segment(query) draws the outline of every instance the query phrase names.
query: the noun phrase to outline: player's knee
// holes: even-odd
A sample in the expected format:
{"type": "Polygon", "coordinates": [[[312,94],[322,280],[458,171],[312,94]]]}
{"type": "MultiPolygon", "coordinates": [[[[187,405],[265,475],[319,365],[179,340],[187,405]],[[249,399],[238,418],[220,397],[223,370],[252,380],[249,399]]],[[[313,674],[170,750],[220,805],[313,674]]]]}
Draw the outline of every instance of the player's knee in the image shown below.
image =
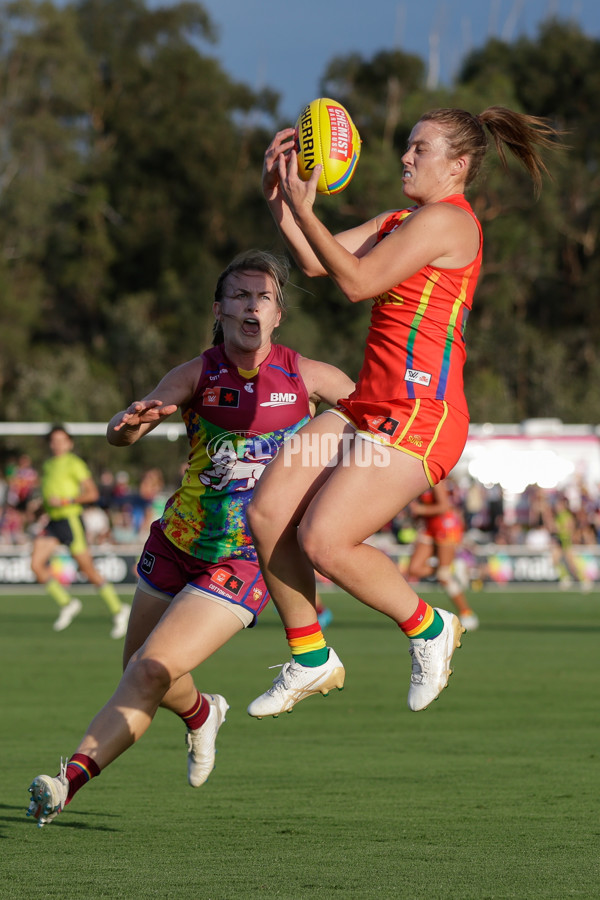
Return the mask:
{"type": "Polygon", "coordinates": [[[308,525],[301,523],[298,528],[297,539],[301,548],[317,571],[325,577],[334,577],[338,567],[339,549],[332,543],[331,538],[320,534],[318,530],[308,525]]]}
{"type": "Polygon", "coordinates": [[[261,543],[266,537],[269,524],[269,518],[266,510],[257,498],[253,498],[248,505],[246,509],[246,520],[255,545],[261,543]]]}
{"type": "Polygon", "coordinates": [[[295,531],[295,526],[291,525],[284,511],[278,511],[273,509],[272,505],[264,502],[259,498],[252,498],[246,509],[246,519],[253,542],[257,549],[266,551],[273,547],[289,529],[295,531]]]}
{"type": "Polygon", "coordinates": [[[133,683],[138,691],[145,697],[162,698],[171,685],[171,675],[164,663],[152,657],[141,657],[134,653],[128,664],[124,676],[133,683]]]}

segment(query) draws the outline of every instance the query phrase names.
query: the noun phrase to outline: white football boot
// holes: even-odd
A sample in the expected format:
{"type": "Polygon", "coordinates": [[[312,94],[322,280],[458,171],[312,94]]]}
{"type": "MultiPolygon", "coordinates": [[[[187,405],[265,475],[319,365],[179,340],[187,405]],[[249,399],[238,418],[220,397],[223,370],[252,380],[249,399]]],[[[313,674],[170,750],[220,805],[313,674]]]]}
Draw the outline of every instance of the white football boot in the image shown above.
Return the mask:
{"type": "Polygon", "coordinates": [[[66,778],[66,771],[67,763],[61,760],[60,773],[56,778],[45,775],[36,776],[29,788],[31,799],[26,815],[37,819],[38,827],[48,824],[61,812],[65,805],[68,793],[68,782],[66,778]]]}
{"type": "Polygon", "coordinates": [[[281,712],[291,712],[296,703],[314,694],[320,693],[326,696],[332,688],[343,689],[345,677],[345,670],[341,661],[333,649],[329,648],[328,659],[323,665],[315,667],[302,666],[294,660],[283,665],[280,672],[269,689],[250,704],[247,711],[252,716],[259,719],[265,716],[277,717],[281,712]]]}
{"type": "Polygon", "coordinates": [[[422,710],[430,705],[447,685],[452,671],[450,664],[455,649],[461,646],[461,635],[466,631],[456,615],[442,609],[436,608],[444,623],[443,631],[435,638],[427,639],[414,638],[410,642],[409,651],[412,657],[412,670],[408,695],[408,707],[414,711],[422,710]]]}
{"type": "Polygon", "coordinates": [[[207,780],[214,767],[216,751],[215,747],[218,730],[226,720],[226,713],[229,707],[224,697],[218,695],[202,694],[208,700],[210,707],[208,717],[200,728],[188,731],[185,737],[188,748],[188,782],[193,787],[199,787],[207,780]]]}

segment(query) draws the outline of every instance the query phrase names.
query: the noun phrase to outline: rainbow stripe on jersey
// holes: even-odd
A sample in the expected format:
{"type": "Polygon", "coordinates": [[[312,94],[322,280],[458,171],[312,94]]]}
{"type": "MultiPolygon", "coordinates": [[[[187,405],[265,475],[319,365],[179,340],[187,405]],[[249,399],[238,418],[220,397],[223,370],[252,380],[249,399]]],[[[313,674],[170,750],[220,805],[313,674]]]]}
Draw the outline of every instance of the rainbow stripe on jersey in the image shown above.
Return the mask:
{"type": "MultiPolygon", "coordinates": [[[[426,266],[408,279],[374,299],[364,362],[352,400],[377,401],[426,398],[444,400],[468,416],[463,384],[463,369],[466,356],[464,333],[481,265],[482,243],[481,237],[479,251],[472,263],[462,268],[448,269],[426,266]]],[[[383,223],[378,236],[378,242],[397,229],[417,208],[393,212],[383,223]]],[[[456,205],[471,214],[482,236],[481,227],[470,205],[463,195],[456,194],[439,201],[456,205]]]]}

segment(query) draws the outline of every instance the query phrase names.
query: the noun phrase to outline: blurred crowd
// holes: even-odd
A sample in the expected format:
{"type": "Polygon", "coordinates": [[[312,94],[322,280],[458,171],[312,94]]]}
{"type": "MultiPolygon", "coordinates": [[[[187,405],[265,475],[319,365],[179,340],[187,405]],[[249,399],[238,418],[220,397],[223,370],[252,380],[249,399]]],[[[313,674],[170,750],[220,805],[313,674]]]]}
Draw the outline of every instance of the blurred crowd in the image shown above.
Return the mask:
{"type": "MultiPolygon", "coordinates": [[[[506,495],[498,484],[486,486],[474,480],[460,483],[447,479],[446,483],[454,506],[462,515],[466,537],[470,544],[489,544],[520,546],[538,549],[550,548],[557,543],[564,545],[600,545],[600,490],[593,494],[581,481],[576,481],[561,489],[544,489],[532,484],[520,495],[506,495]]],[[[405,510],[390,524],[390,531],[400,544],[409,544],[414,540],[416,524],[405,510]]]]}
{"type": "MultiPolygon", "coordinates": [[[[149,468],[136,483],[127,471],[102,471],[97,481],[100,497],[97,504],[86,508],[83,513],[89,544],[116,543],[129,543],[145,540],[151,522],[160,515],[171,492],[165,485],[163,474],[159,468],[149,468]]],[[[29,455],[23,454],[9,461],[0,475],[0,544],[17,544],[28,543],[36,534],[43,512],[39,486],[39,472],[33,467],[29,455]]]]}
{"type": "MultiPolygon", "coordinates": [[[[581,482],[575,481],[561,490],[546,490],[532,484],[524,493],[507,498],[499,485],[485,486],[475,481],[457,482],[447,479],[453,504],[461,513],[469,542],[479,544],[490,543],[543,549],[550,548],[559,535],[562,544],[595,545],[600,543],[600,491],[594,494],[581,482]]],[[[97,480],[100,496],[98,504],[85,510],[84,517],[90,543],[131,543],[145,539],[150,523],[160,515],[171,492],[159,468],[149,468],[136,482],[126,470],[101,472],[97,480]]],[[[0,544],[27,544],[35,534],[42,511],[39,487],[39,476],[28,455],[22,454],[7,462],[0,476],[0,544]]],[[[414,540],[417,524],[405,510],[389,524],[387,535],[399,544],[410,544],[414,540]]]]}

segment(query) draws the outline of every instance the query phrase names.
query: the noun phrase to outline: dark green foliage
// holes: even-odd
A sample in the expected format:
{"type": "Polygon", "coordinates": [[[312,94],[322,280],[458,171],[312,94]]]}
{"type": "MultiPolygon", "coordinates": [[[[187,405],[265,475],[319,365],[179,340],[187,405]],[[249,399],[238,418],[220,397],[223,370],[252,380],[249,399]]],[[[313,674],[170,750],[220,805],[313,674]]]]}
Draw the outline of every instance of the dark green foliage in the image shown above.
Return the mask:
{"type": "MultiPolygon", "coordinates": [[[[597,348],[600,337],[600,313],[595,298],[600,272],[597,249],[600,220],[600,116],[595,98],[600,85],[600,42],[584,35],[576,26],[551,20],[541,27],[537,40],[523,38],[510,46],[494,40],[465,60],[459,83],[485,90],[485,85],[509,84],[514,105],[525,112],[546,117],[564,133],[565,150],[546,158],[554,180],[546,184],[540,200],[533,205],[526,179],[491,176],[478,195],[486,240],[486,268],[469,331],[471,362],[468,370],[473,413],[476,419],[483,399],[477,385],[484,356],[512,399],[512,419],[541,415],[555,415],[566,421],[597,421],[600,417],[600,407],[593,398],[597,367],[597,348]],[[489,340],[494,347],[494,360],[484,345],[489,340]]],[[[498,422],[492,404],[487,417],[498,422]]]]}
{"type": "MultiPolygon", "coordinates": [[[[270,88],[258,93],[229,79],[211,54],[217,37],[202,3],[187,2],[150,10],[142,0],[83,0],[64,6],[20,0],[2,4],[0,23],[0,401],[6,419],[107,419],[120,407],[149,391],[168,368],[200,352],[210,342],[212,293],[217,274],[237,251],[253,246],[284,250],[259,189],[263,152],[279,121],[277,93],[270,88]]],[[[515,166],[505,175],[492,150],[483,176],[469,193],[485,229],[484,268],[468,327],[467,391],[473,420],[506,421],[535,416],[557,416],[568,422],[600,420],[597,350],[600,339],[600,309],[595,300],[600,271],[597,237],[600,226],[600,44],[569,23],[548,19],[536,38],[522,38],[510,45],[493,39],[466,58],[455,85],[433,91],[427,87],[423,60],[399,50],[331,59],[319,89],[347,104],[363,137],[362,157],[352,184],[341,196],[317,199],[320,214],[334,233],[403,203],[400,157],[412,126],[426,108],[458,105],[477,113],[493,103],[548,117],[565,135],[566,150],[546,156],[553,180],[547,179],[540,200],[535,203],[529,178],[515,166]]],[[[327,279],[309,281],[293,270],[289,314],[279,337],[305,353],[338,364],[355,377],[360,369],[370,304],[351,305],[327,279]]]]}
{"type": "MultiPolygon", "coordinates": [[[[210,334],[212,291],[217,274],[233,254],[246,246],[250,231],[254,242],[273,241],[273,227],[260,195],[260,155],[249,151],[252,140],[251,114],[273,112],[275,98],[268,93],[259,96],[229,79],[205,50],[214,34],[202,5],[186,3],[151,11],[135,0],[89,0],[59,9],[50,4],[11,3],[4,10],[0,101],[4,128],[0,156],[0,239],[4,252],[0,260],[0,281],[4,284],[1,329],[7,352],[2,354],[0,387],[7,398],[19,396],[18,410],[11,408],[8,418],[56,417],[52,404],[21,389],[23,367],[41,366],[53,353],[66,359],[73,352],[87,362],[87,372],[63,366],[61,390],[79,409],[70,418],[106,418],[126,399],[145,394],[169,367],[201,351],[210,334]],[[104,386],[88,409],[79,402],[97,378],[104,386]],[[249,222],[243,210],[249,197],[261,220],[249,222]]],[[[258,131],[257,144],[263,149],[267,136],[258,131]]]]}

